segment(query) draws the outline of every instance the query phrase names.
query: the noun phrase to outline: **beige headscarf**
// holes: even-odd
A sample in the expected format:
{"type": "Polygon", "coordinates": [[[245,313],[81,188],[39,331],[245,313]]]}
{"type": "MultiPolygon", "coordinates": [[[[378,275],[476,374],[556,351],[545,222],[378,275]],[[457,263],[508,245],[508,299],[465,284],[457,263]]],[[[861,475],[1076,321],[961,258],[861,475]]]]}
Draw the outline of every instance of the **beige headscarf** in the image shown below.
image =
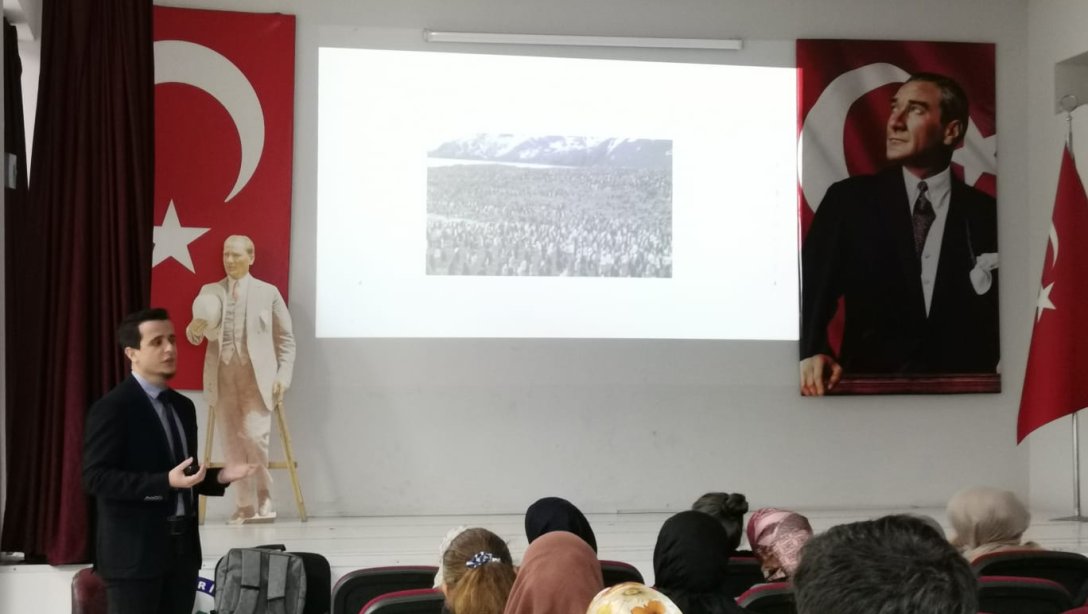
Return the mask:
{"type": "Polygon", "coordinates": [[[1006,549],[1042,549],[1034,542],[1022,542],[1021,537],[1030,525],[1030,514],[1013,492],[987,487],[973,487],[960,491],[951,498],[947,507],[947,515],[955,534],[950,542],[958,548],[969,562],[984,554],[1006,549]]]}
{"type": "Polygon", "coordinates": [[[586,611],[586,614],[682,614],[678,607],[666,596],[654,589],[635,582],[626,582],[605,589],[596,595],[586,611]]]}

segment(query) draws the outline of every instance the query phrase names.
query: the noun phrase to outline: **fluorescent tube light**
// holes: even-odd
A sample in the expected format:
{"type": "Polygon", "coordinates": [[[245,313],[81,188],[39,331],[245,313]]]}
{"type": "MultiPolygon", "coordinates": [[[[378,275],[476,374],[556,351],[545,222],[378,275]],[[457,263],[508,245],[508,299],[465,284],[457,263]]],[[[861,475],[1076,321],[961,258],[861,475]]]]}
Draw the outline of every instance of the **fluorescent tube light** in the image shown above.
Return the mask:
{"type": "Polygon", "coordinates": [[[588,46],[689,49],[728,50],[741,50],[744,42],[739,39],[707,39],[597,36],[516,34],[455,32],[424,30],[423,37],[426,42],[443,43],[464,43],[526,45],[588,46]]]}

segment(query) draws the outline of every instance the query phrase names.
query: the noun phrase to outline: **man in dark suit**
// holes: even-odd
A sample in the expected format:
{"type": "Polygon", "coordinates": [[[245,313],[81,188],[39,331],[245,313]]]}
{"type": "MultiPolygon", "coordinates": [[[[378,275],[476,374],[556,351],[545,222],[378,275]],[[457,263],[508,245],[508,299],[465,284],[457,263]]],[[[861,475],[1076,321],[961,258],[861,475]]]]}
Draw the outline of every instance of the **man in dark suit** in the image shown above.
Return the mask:
{"type": "Polygon", "coordinates": [[[886,127],[886,157],[895,165],[875,175],[852,177],[832,185],[817,210],[802,249],[801,391],[805,395],[821,395],[836,385],[843,374],[911,375],[996,373],[999,358],[998,337],[996,206],[993,198],[957,180],[950,171],[952,152],[963,139],[968,121],[967,97],[960,86],[948,77],[927,73],[914,74],[896,93],[886,127]],[[826,330],[841,297],[846,312],[840,355],[833,356],[826,330]]]}
{"type": "Polygon", "coordinates": [[[83,481],[85,490],[96,498],[97,522],[95,569],[106,583],[110,614],[163,613],[190,614],[194,602],[197,573],[202,562],[195,510],[196,494],[223,495],[226,485],[251,474],[256,466],[238,464],[212,470],[192,465],[197,449],[197,422],[193,403],[165,386],[176,370],[176,345],[174,328],[165,309],[148,309],[127,316],[118,328],[118,339],[132,366],[132,374],[91,407],[86,421],[84,438],[83,481]]]}

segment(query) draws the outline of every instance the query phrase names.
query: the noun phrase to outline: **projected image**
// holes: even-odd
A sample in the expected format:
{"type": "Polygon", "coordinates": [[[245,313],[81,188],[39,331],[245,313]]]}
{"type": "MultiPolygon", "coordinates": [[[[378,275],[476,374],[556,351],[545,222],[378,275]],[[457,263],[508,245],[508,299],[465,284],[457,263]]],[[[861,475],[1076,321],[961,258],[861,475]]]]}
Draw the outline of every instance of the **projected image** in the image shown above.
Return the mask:
{"type": "Polygon", "coordinates": [[[641,138],[494,134],[479,134],[443,141],[428,152],[426,237],[426,275],[666,278],[672,277],[672,141],[641,138]]]}

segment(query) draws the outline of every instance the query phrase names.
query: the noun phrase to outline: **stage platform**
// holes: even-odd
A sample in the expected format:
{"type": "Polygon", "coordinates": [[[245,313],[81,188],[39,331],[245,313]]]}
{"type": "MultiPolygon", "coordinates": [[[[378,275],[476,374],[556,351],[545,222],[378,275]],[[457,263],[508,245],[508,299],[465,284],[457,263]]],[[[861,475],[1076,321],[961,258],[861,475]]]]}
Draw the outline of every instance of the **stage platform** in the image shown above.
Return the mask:
{"type": "MultiPolygon", "coordinates": [[[[280,543],[290,550],[322,553],[329,559],[334,583],[342,575],[358,568],[386,565],[422,564],[437,565],[439,544],[449,529],[459,525],[486,527],[507,540],[515,561],[519,561],[527,545],[521,515],[450,515],[445,516],[311,518],[307,523],[283,518],[271,524],[230,526],[219,520],[209,519],[201,530],[204,555],[203,577],[213,577],[215,562],[231,548],[280,543]]],[[[83,566],[62,566],[8,564],[0,566],[0,612],[34,611],[43,614],[60,614],[70,612],[69,584],[74,573],[83,566]]],[[[649,584],[653,582],[653,551],[657,534],[664,520],[675,512],[625,512],[608,514],[587,514],[597,538],[600,558],[624,561],[637,566],[649,584]]],[[[1088,524],[1050,520],[1070,513],[1070,511],[1032,511],[1033,523],[1025,536],[1046,548],[1088,554],[1088,524]]],[[[817,533],[837,524],[868,519],[891,513],[912,513],[932,516],[950,532],[944,510],[936,508],[841,510],[798,510],[808,516],[817,533]]]]}

